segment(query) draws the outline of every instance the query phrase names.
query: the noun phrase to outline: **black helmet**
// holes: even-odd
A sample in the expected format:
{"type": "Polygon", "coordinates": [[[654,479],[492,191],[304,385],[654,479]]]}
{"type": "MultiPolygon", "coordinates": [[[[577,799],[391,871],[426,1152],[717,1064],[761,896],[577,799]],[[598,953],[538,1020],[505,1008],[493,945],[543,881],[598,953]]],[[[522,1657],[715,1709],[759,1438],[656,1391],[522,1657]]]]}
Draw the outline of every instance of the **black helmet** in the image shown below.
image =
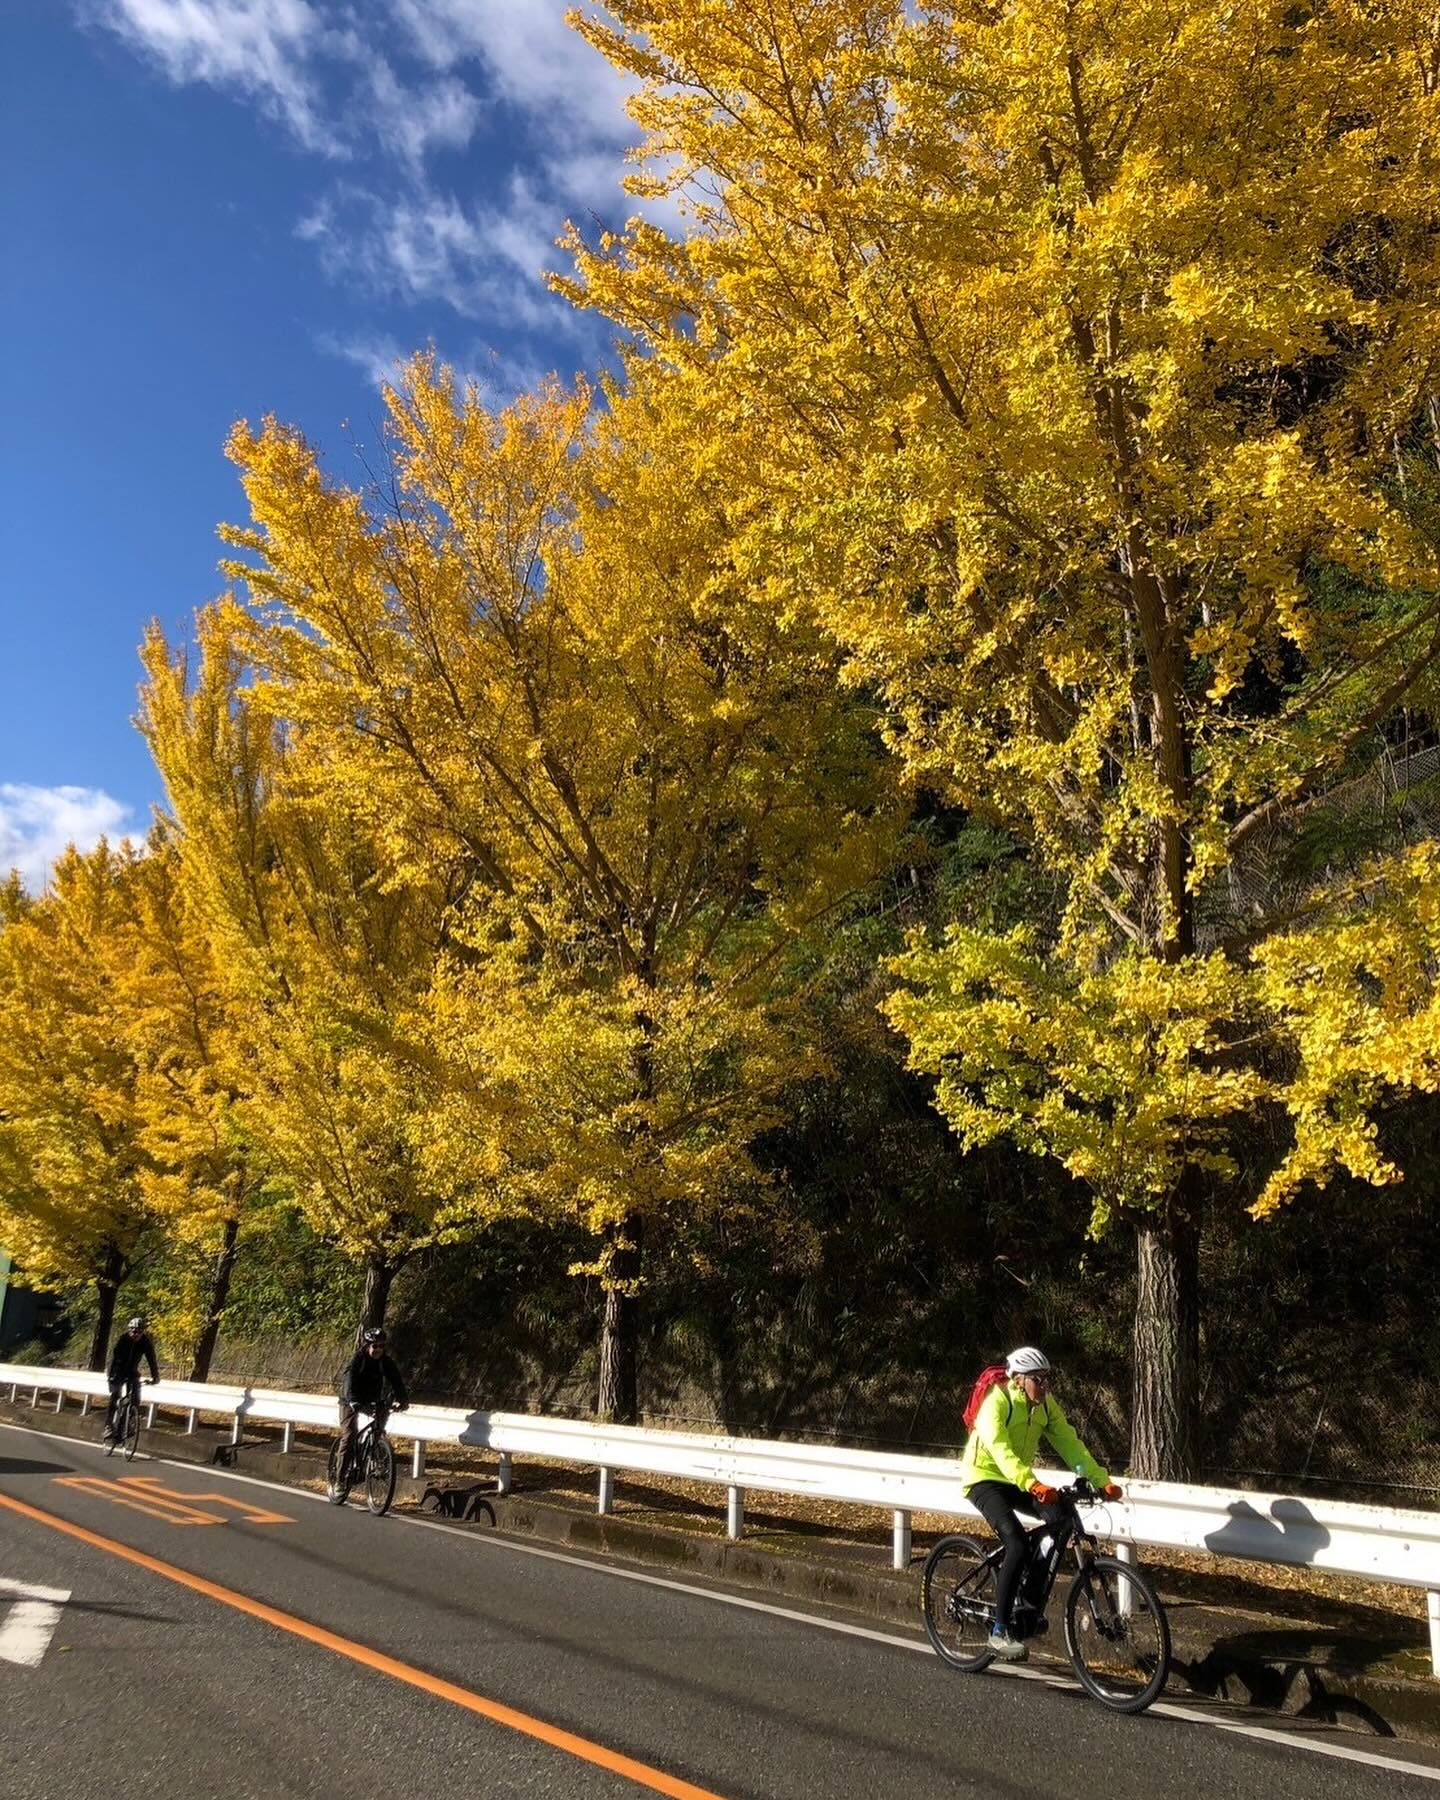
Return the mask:
{"type": "Polygon", "coordinates": [[[386,1343],[386,1333],[382,1327],[371,1327],[364,1330],[362,1337],[363,1345],[382,1345],[386,1343]]]}

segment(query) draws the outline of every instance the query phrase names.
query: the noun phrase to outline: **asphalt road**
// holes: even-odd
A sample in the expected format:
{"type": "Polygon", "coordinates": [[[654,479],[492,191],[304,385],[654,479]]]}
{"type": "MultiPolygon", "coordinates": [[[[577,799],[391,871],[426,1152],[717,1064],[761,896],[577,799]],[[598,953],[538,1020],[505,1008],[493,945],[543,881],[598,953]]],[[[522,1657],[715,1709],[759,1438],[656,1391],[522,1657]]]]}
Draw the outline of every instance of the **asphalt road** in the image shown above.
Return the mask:
{"type": "Polygon", "coordinates": [[[1117,1719],[1065,1682],[953,1674],[900,1635],[850,1623],[838,1614],[799,1619],[745,1595],[628,1572],[497,1538],[325,1506],[301,1494],[190,1466],[103,1458],[88,1445],[0,1426],[0,1763],[6,1800],[81,1800],[110,1790],[167,1800],[407,1795],[632,1797],[655,1791],[683,1800],[857,1800],[888,1796],[1032,1800],[1035,1793],[1105,1795],[1107,1800],[1263,1795],[1265,1800],[1377,1800],[1440,1792],[1440,1755],[1333,1731],[1221,1729],[1255,1721],[1231,1708],[1117,1719]],[[36,1663],[3,1661],[18,1582],[69,1594],[36,1663]]]}

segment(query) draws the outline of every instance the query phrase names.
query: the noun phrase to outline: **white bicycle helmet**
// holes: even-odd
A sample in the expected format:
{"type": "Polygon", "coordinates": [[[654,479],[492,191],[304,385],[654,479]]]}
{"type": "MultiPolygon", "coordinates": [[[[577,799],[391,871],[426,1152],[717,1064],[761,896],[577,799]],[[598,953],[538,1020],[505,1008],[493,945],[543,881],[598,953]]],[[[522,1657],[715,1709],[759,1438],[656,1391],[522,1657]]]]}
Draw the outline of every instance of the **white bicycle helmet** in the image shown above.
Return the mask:
{"type": "Polygon", "coordinates": [[[127,1331],[144,1330],[146,1322],[143,1316],[137,1315],[130,1318],[127,1323],[127,1331]]]}
{"type": "Polygon", "coordinates": [[[1015,1349],[1007,1356],[1005,1364],[1007,1375],[1047,1374],[1051,1373],[1051,1364],[1043,1352],[1036,1348],[1026,1346],[1015,1349]]]}

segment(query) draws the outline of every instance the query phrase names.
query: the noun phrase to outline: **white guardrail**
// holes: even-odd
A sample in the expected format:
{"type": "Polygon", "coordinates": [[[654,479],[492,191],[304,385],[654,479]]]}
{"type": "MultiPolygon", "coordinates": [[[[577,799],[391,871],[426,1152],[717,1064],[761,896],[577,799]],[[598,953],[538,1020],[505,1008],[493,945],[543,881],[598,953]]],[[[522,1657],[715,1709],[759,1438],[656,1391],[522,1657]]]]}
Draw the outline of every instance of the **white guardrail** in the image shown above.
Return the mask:
{"type": "MultiPolygon", "coordinates": [[[[597,1468],[600,1512],[612,1511],[615,1472],[669,1475],[726,1489],[728,1537],[740,1538],[747,1490],[800,1495],[889,1509],[893,1517],[893,1565],[903,1570],[911,1559],[911,1516],[916,1512],[978,1517],[959,1492],[957,1459],[605,1425],[565,1418],[414,1405],[388,1420],[391,1438],[412,1443],[412,1474],[423,1475],[426,1444],[463,1445],[491,1450],[500,1456],[500,1493],[508,1492],[515,1457],[543,1457],[597,1468]]],[[[1090,1527],[1129,1557],[1139,1544],[1334,1572],[1426,1589],[1433,1671],[1440,1676],[1440,1514],[1139,1480],[1125,1482],[1125,1499],[1087,1509],[1090,1527]]],[[[330,1432],[338,1428],[337,1402],[330,1396],[218,1384],[163,1381],[142,1390],[152,1424],[156,1410],[186,1414],[186,1430],[193,1433],[201,1416],[228,1418],[237,1445],[248,1421],[279,1425],[282,1451],[290,1451],[296,1426],[330,1432]]],[[[108,1398],[108,1380],[98,1373],[0,1363],[0,1387],[15,1402],[25,1391],[33,1408],[50,1395],[58,1413],[68,1395],[80,1397],[83,1411],[108,1398]]],[[[1062,1486],[1068,1475],[1049,1476],[1062,1486]]]]}

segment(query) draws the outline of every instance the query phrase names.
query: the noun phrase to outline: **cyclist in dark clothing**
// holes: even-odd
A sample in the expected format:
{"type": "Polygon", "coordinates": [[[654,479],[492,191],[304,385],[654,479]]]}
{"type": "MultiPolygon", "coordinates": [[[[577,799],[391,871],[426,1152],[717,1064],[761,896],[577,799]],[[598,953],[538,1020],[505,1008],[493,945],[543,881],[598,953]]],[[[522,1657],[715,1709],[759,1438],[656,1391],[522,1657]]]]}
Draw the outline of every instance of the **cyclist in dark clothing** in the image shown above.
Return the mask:
{"type": "MultiPolygon", "coordinates": [[[[352,1453],[357,1432],[356,1419],[357,1411],[375,1415],[387,1388],[394,1394],[394,1410],[403,1411],[408,1405],[408,1394],[399,1370],[386,1352],[386,1335],[382,1328],[369,1328],[363,1333],[360,1345],[342,1377],[340,1389],[340,1469],[345,1468],[352,1453]]],[[[338,1501],[343,1504],[343,1487],[338,1501]]]]}
{"type": "Polygon", "coordinates": [[[132,1402],[138,1406],[141,1386],[140,1369],[142,1359],[148,1363],[151,1382],[158,1382],[158,1371],[153,1342],[148,1332],[145,1319],[137,1315],[128,1320],[125,1332],[115,1339],[108,1366],[109,1401],[103,1438],[107,1441],[113,1438],[115,1414],[121,1395],[127,1391],[132,1402]]]}

